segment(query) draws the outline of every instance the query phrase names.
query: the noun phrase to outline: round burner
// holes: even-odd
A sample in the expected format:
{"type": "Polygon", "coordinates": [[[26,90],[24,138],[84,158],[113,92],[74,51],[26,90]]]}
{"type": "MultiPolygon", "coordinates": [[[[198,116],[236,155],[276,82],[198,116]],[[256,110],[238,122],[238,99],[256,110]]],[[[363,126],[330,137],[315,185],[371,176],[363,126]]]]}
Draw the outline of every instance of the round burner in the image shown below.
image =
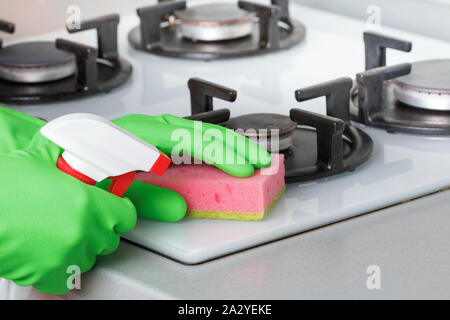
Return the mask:
{"type": "Polygon", "coordinates": [[[27,83],[39,83],[59,80],[73,75],[76,71],[76,63],[74,55],[57,49],[54,42],[30,42],[6,46],[0,50],[0,78],[14,82],[27,83]]]}
{"type": "Polygon", "coordinates": [[[220,41],[236,39],[248,36],[252,31],[252,21],[256,14],[239,8],[236,4],[228,3],[221,3],[219,4],[209,4],[196,6],[183,10],[175,12],[175,17],[179,19],[181,23],[181,32],[185,38],[195,41],[220,41]]]}
{"type": "Polygon", "coordinates": [[[394,85],[394,96],[401,102],[408,105],[419,108],[433,110],[450,111],[450,60],[428,60],[414,63],[410,74],[391,81],[394,85]]]}
{"type": "Polygon", "coordinates": [[[128,35],[128,39],[132,46],[139,50],[153,54],[164,56],[208,61],[212,60],[253,56],[291,48],[304,40],[306,36],[306,27],[295,19],[290,19],[287,10],[283,5],[285,1],[280,2],[281,17],[270,15],[275,8],[245,2],[240,5],[244,7],[248,6],[249,10],[242,10],[237,4],[223,4],[230,9],[241,13],[237,15],[223,15],[227,18],[220,19],[216,15],[224,11],[216,9],[221,5],[213,4],[185,9],[186,1],[179,1],[167,1],[161,2],[157,5],[138,9],[138,14],[140,18],[140,25],[132,29],[128,35]],[[202,7],[210,10],[204,18],[195,17],[195,23],[189,23],[188,14],[183,22],[184,14],[201,9],[202,7]],[[242,31],[247,23],[251,25],[250,33],[242,31]],[[189,35],[183,28],[194,30],[193,35],[189,35]],[[257,10],[261,16],[260,20],[255,18],[257,10]],[[278,25],[278,30],[272,30],[276,29],[274,24],[278,25]],[[238,30],[236,35],[234,27],[238,30]],[[204,30],[208,35],[202,34],[204,30]],[[192,39],[205,41],[192,41],[192,39]],[[179,19],[174,19],[176,14],[179,19]],[[276,34],[271,36],[272,31],[276,34]],[[165,11],[165,15],[160,14],[165,11]]]}
{"type": "Polygon", "coordinates": [[[245,115],[233,118],[224,124],[225,127],[235,130],[243,130],[243,132],[238,132],[258,142],[269,151],[276,152],[290,148],[293,143],[293,133],[299,124],[293,121],[287,116],[277,114],[263,113],[255,114],[245,115]],[[272,141],[273,137],[279,139],[278,150],[272,150],[272,141]]]}

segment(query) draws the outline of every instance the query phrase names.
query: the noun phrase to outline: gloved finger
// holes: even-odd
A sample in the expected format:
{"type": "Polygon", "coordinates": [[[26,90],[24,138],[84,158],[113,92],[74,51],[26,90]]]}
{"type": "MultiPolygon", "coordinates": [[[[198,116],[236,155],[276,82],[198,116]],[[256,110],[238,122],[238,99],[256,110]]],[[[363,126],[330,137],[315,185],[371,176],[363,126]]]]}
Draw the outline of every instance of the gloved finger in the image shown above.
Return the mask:
{"type": "Polygon", "coordinates": [[[196,122],[171,115],[160,115],[161,119],[166,123],[177,127],[197,130],[201,130],[203,134],[209,130],[217,130],[221,133],[223,142],[229,147],[245,158],[249,163],[257,168],[269,167],[271,163],[271,157],[264,147],[242,135],[232,130],[222,126],[201,122],[196,122]],[[196,123],[198,128],[196,129],[196,123]]]}
{"type": "Polygon", "coordinates": [[[54,268],[50,269],[42,276],[38,280],[34,280],[30,279],[33,285],[36,290],[42,293],[47,293],[57,295],[66,294],[71,288],[71,283],[72,285],[78,272],[82,274],[90,270],[95,264],[96,260],[96,256],[90,256],[87,260],[82,262],[78,261],[74,261],[69,265],[59,265],[54,268]]]}
{"type": "Polygon", "coordinates": [[[236,152],[242,156],[253,166],[258,169],[267,167],[271,165],[272,158],[269,152],[263,147],[254,141],[238,133],[233,130],[227,128],[205,123],[204,126],[204,130],[209,130],[216,129],[218,126],[225,136],[233,137],[225,140],[227,144],[232,140],[232,146],[236,152]]]}
{"type": "MultiPolygon", "coordinates": [[[[243,178],[252,176],[254,172],[254,168],[243,155],[236,151],[235,147],[226,142],[224,139],[227,139],[223,132],[216,127],[215,127],[208,131],[204,131],[200,129],[196,130],[197,136],[201,136],[203,137],[201,150],[202,160],[209,164],[213,165],[225,172],[233,176],[243,178]]],[[[194,150],[191,149],[191,153],[197,154],[196,146],[194,145],[194,150]]],[[[230,137],[234,139],[234,136],[230,137]]]]}
{"type": "Polygon", "coordinates": [[[248,177],[254,174],[254,169],[243,156],[238,153],[223,140],[223,134],[212,137],[203,134],[202,130],[195,130],[196,126],[202,127],[201,122],[184,119],[169,115],[163,115],[155,117],[140,115],[131,115],[114,120],[113,122],[142,139],[154,145],[164,152],[170,154],[187,154],[192,157],[199,159],[217,167],[227,173],[234,176],[241,177],[248,177]]]}
{"type": "MultiPolygon", "coordinates": [[[[138,217],[163,222],[176,222],[182,219],[186,215],[187,207],[186,203],[182,196],[174,191],[156,186],[143,183],[139,181],[134,181],[125,194],[124,197],[129,198],[135,206],[137,211],[138,217]]],[[[105,181],[98,183],[97,186],[107,191],[111,181],[105,181]]]]}
{"type": "Polygon", "coordinates": [[[171,126],[160,116],[149,116],[136,114],[132,114],[113,120],[112,122],[131,133],[140,138],[155,146],[165,153],[170,154],[173,146],[171,139],[172,134],[175,128],[171,126]]]}
{"type": "MultiPolygon", "coordinates": [[[[105,211],[105,215],[96,216],[96,219],[91,219],[89,224],[84,227],[86,235],[82,240],[82,242],[77,245],[77,249],[83,248],[86,254],[82,256],[78,256],[79,261],[83,266],[89,263],[91,257],[99,255],[107,255],[112,253],[117,250],[120,242],[120,236],[117,227],[114,223],[117,223],[117,218],[106,217],[110,213],[105,211]]],[[[134,227],[136,219],[130,218],[130,222],[124,222],[134,227]]],[[[121,232],[124,232],[131,227],[123,225],[121,232]]],[[[90,215],[97,214],[93,210],[90,215]]]]}
{"type": "Polygon", "coordinates": [[[105,233],[104,242],[104,246],[100,249],[97,250],[96,255],[108,255],[116,251],[120,243],[120,236],[118,233],[114,232],[108,232],[110,233],[105,233]]]}
{"type": "MultiPolygon", "coordinates": [[[[270,166],[272,159],[269,153],[262,146],[242,135],[222,126],[185,119],[167,114],[156,117],[138,115],[127,116],[125,121],[121,120],[120,123],[125,126],[126,131],[130,127],[138,136],[147,141],[152,138],[153,130],[149,130],[149,121],[171,126],[174,128],[182,128],[188,130],[189,133],[195,133],[197,130],[197,137],[204,137],[208,130],[212,132],[216,131],[220,132],[222,142],[224,146],[227,146],[227,151],[231,151],[240,155],[248,162],[257,168],[261,168],[270,166]]],[[[196,139],[194,135],[192,139],[196,139]]]]}
{"type": "Polygon", "coordinates": [[[98,219],[102,219],[99,224],[106,227],[110,230],[114,230],[117,233],[125,233],[131,231],[135,226],[137,219],[137,215],[136,208],[130,200],[126,198],[122,198],[107,192],[99,188],[89,186],[93,191],[89,194],[92,198],[91,202],[94,206],[92,210],[107,216],[98,215],[98,219]]]}
{"type": "MultiPolygon", "coordinates": [[[[243,157],[252,165],[256,168],[262,168],[270,166],[272,158],[265,148],[248,138],[232,130],[222,126],[201,122],[201,129],[203,133],[209,131],[218,130],[222,136],[222,140],[227,146],[227,147],[232,149],[243,157]]],[[[187,127],[194,127],[193,122],[187,119],[184,119],[170,115],[164,115],[164,119],[171,125],[187,127]]]]}

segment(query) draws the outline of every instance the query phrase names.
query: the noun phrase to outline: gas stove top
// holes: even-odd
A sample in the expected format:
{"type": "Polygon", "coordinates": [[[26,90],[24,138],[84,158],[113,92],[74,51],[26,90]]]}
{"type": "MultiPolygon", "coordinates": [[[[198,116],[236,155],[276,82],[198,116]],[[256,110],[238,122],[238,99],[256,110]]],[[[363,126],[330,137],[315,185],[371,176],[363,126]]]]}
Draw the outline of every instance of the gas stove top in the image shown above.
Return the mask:
{"type": "MultiPolygon", "coordinates": [[[[367,26],[363,23],[291,4],[289,13],[308,27],[308,38],[287,50],[274,51],[264,55],[204,62],[195,60],[171,59],[136,49],[128,44],[128,32],[141,23],[139,17],[132,15],[122,17],[118,32],[118,47],[122,57],[130,61],[135,69],[129,81],[109,94],[80,100],[24,107],[9,105],[15,109],[50,120],[70,112],[87,112],[99,114],[110,119],[131,113],[155,115],[163,113],[196,117],[201,120],[236,126],[235,121],[241,126],[259,119],[257,115],[270,114],[285,134],[282,149],[289,150],[298,140],[297,132],[302,132],[306,140],[300,143],[326,151],[307,154],[299,148],[295,153],[304,156],[305,167],[318,174],[321,180],[300,174],[288,186],[285,195],[272,211],[267,220],[252,224],[233,221],[219,221],[186,219],[174,225],[140,220],[136,230],[124,236],[128,239],[184,263],[198,263],[247,248],[424,195],[448,187],[450,179],[450,138],[446,136],[410,134],[362,121],[353,112],[359,108],[361,86],[351,90],[352,79],[364,69],[364,43],[362,35],[367,26]],[[190,96],[186,82],[193,77],[208,80],[226,89],[229,102],[218,101],[213,105],[209,99],[198,98],[196,91],[190,96]],[[322,124],[328,131],[323,140],[316,138],[322,124]],[[329,154],[330,146],[337,146],[342,153],[329,154]],[[351,165],[346,165],[352,154],[357,155],[351,165]],[[366,140],[356,152],[351,148],[366,140]],[[292,121],[302,126],[293,130],[292,121]],[[336,174],[320,176],[320,172],[329,174],[334,169],[336,174]],[[391,135],[386,130],[398,132],[391,135]]],[[[402,74],[408,70],[406,62],[450,58],[450,44],[391,29],[383,29],[382,33],[400,39],[408,39],[414,43],[414,49],[409,53],[390,51],[388,66],[381,66],[384,75],[386,68],[399,68],[402,74]]],[[[95,46],[97,39],[83,32],[72,35],[75,41],[95,46]]],[[[66,35],[65,31],[39,36],[39,40],[53,40],[66,35]]],[[[191,89],[199,84],[204,88],[204,81],[190,81],[191,89]]],[[[371,66],[367,72],[377,72],[381,69],[371,66]]],[[[260,122],[262,127],[272,125],[269,122],[260,122]]],[[[416,105],[415,110],[424,110],[423,105],[416,105]]]]}

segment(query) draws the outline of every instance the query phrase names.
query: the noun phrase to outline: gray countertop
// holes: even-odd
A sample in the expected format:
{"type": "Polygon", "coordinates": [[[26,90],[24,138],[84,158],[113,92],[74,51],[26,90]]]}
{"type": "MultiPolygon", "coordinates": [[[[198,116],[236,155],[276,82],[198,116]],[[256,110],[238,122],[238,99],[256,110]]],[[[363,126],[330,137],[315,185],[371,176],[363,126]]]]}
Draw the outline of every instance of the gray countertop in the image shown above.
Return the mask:
{"type": "Polygon", "coordinates": [[[352,299],[433,298],[450,298],[450,252],[450,192],[446,191],[349,220],[278,241],[195,266],[184,265],[123,241],[116,253],[99,258],[97,266],[82,278],[82,290],[69,293],[64,299],[114,299],[118,298],[149,299],[171,298],[180,299],[323,299],[346,298],[352,299]],[[367,268],[373,265],[379,266],[381,273],[381,290],[368,290],[366,283],[368,277],[367,268]]]}

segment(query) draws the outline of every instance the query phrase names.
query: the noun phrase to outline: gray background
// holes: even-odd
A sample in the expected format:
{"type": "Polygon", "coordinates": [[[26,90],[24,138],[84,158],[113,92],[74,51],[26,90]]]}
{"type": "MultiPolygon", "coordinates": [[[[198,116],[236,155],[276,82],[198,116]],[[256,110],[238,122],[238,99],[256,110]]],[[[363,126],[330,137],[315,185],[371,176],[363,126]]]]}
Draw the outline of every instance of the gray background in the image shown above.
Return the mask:
{"type": "Polygon", "coordinates": [[[450,0],[348,0],[293,0],[297,3],[347,16],[353,17],[358,19],[367,20],[368,16],[367,11],[368,6],[375,5],[381,9],[381,24],[387,26],[398,28],[440,39],[450,41],[450,0]]]}
{"type": "MultiPolygon", "coordinates": [[[[292,0],[297,3],[364,20],[368,19],[367,8],[372,5],[378,5],[381,10],[381,21],[382,25],[403,29],[428,36],[445,40],[450,40],[450,0],[292,0]]],[[[66,24],[67,16],[66,10],[69,5],[74,4],[81,6],[83,16],[87,18],[116,11],[122,14],[133,14],[136,8],[154,3],[154,0],[135,0],[131,1],[121,0],[20,0],[9,1],[2,0],[0,4],[0,18],[17,22],[17,30],[13,36],[1,34],[2,38],[7,40],[14,37],[43,33],[50,30],[59,29],[66,24]]],[[[219,2],[222,0],[210,0],[219,2]]]]}

